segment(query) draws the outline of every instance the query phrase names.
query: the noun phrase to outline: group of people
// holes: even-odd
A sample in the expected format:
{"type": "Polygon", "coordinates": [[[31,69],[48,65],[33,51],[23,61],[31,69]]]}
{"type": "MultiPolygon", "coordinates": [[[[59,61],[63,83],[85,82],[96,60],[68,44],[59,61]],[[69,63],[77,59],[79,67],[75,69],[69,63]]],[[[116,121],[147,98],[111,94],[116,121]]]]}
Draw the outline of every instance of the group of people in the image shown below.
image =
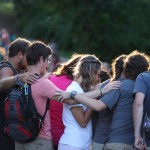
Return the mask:
{"type": "Polygon", "coordinates": [[[88,54],[78,54],[74,55],[67,61],[62,64],[53,72],[48,73],[47,69],[50,64],[52,56],[52,49],[47,45],[40,41],[35,41],[31,42],[25,39],[19,38],[9,44],[8,60],[5,60],[9,65],[0,65],[0,147],[4,150],[85,150],[90,150],[91,148],[94,150],[130,150],[139,149],[143,150],[150,149],[150,140],[149,133],[142,130],[142,124],[145,114],[149,115],[149,108],[150,104],[148,100],[150,96],[148,89],[150,85],[149,71],[149,56],[138,51],[134,51],[127,55],[121,55],[114,60],[112,64],[112,76],[101,69],[102,65],[101,61],[94,55],[88,54]],[[50,108],[45,117],[43,126],[37,138],[31,142],[25,143],[16,142],[4,133],[5,118],[4,107],[4,102],[7,95],[12,89],[17,80],[29,84],[31,84],[32,96],[34,100],[35,106],[40,115],[44,115],[47,98],[50,98],[50,108]],[[40,79],[37,79],[37,75],[39,75],[40,79]],[[144,131],[144,137],[141,136],[144,131]]]}

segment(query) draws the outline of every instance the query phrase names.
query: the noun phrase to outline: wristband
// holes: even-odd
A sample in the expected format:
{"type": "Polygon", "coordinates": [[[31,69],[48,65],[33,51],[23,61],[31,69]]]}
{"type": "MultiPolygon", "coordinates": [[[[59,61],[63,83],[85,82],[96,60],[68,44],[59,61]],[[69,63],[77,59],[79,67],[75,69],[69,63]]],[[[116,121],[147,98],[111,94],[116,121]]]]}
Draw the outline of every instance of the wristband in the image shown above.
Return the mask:
{"type": "Polygon", "coordinates": [[[77,93],[77,91],[71,91],[70,96],[71,99],[75,99],[74,98],[77,93]]]}
{"type": "Polygon", "coordinates": [[[17,75],[16,80],[16,82],[19,82],[19,75],[17,75]]]}
{"type": "Polygon", "coordinates": [[[99,91],[100,91],[100,96],[104,95],[103,94],[101,87],[99,91]]]}

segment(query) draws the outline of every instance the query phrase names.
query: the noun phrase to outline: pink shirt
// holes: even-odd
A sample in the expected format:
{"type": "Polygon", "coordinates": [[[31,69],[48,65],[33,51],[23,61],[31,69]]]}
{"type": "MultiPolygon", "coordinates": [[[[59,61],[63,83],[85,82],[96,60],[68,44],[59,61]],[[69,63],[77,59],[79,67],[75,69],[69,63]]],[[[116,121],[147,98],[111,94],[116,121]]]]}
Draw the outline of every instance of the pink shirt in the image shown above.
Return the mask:
{"type": "MultiPolygon", "coordinates": [[[[45,113],[47,99],[50,98],[51,100],[51,98],[56,91],[59,90],[52,82],[45,78],[40,78],[35,84],[31,85],[32,93],[33,98],[35,103],[35,106],[38,112],[42,115],[44,115],[44,111],[45,113]]],[[[52,138],[51,134],[50,119],[50,115],[48,111],[47,112],[47,113],[44,120],[44,125],[40,132],[39,137],[42,138],[48,139],[51,140],[52,138]]]]}
{"type": "MultiPolygon", "coordinates": [[[[58,145],[59,140],[64,131],[64,126],[62,120],[62,113],[63,107],[62,103],[60,103],[56,101],[52,100],[50,103],[50,110],[51,126],[52,131],[51,129],[51,131],[54,144],[54,145],[58,145]]],[[[66,89],[70,84],[72,81],[71,79],[67,78],[67,76],[66,75],[56,76],[54,75],[49,78],[51,82],[53,82],[58,88],[62,90],[66,90],[66,89]]]]}

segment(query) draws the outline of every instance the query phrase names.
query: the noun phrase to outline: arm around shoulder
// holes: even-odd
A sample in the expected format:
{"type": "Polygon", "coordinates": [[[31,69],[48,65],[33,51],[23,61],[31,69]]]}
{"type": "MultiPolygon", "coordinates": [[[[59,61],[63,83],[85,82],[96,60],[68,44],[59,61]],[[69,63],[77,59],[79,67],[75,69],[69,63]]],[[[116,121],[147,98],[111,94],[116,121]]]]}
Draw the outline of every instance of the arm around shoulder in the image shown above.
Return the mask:
{"type": "Polygon", "coordinates": [[[103,110],[108,107],[102,102],[102,101],[90,98],[86,97],[81,94],[76,94],[78,95],[75,95],[74,99],[81,103],[89,108],[93,109],[91,110],[99,111],[103,110]]]}

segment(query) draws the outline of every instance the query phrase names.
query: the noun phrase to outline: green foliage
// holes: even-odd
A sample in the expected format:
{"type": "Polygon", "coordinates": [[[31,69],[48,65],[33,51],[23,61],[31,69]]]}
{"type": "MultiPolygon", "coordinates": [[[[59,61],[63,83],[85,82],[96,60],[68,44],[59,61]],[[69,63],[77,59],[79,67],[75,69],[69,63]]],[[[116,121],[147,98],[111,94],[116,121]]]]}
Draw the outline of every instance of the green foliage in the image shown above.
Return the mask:
{"type": "Polygon", "coordinates": [[[13,3],[8,2],[6,3],[7,2],[3,3],[5,2],[0,2],[0,14],[3,14],[1,13],[5,14],[9,14],[13,15],[14,13],[14,9],[13,11],[14,7],[13,3]]]}
{"type": "Polygon", "coordinates": [[[101,60],[109,61],[113,58],[120,54],[124,53],[128,53],[133,50],[136,49],[143,51],[148,51],[150,47],[149,40],[150,42],[150,36],[149,32],[150,28],[149,24],[150,24],[149,18],[150,14],[150,1],[148,0],[94,0],[96,1],[90,0],[81,1],[77,0],[65,0],[61,1],[51,0],[15,0],[15,10],[18,17],[18,26],[22,33],[35,39],[39,39],[47,41],[53,40],[57,43],[60,50],[68,52],[68,53],[72,52],[88,53],[95,54],[99,56],[101,60]]]}

